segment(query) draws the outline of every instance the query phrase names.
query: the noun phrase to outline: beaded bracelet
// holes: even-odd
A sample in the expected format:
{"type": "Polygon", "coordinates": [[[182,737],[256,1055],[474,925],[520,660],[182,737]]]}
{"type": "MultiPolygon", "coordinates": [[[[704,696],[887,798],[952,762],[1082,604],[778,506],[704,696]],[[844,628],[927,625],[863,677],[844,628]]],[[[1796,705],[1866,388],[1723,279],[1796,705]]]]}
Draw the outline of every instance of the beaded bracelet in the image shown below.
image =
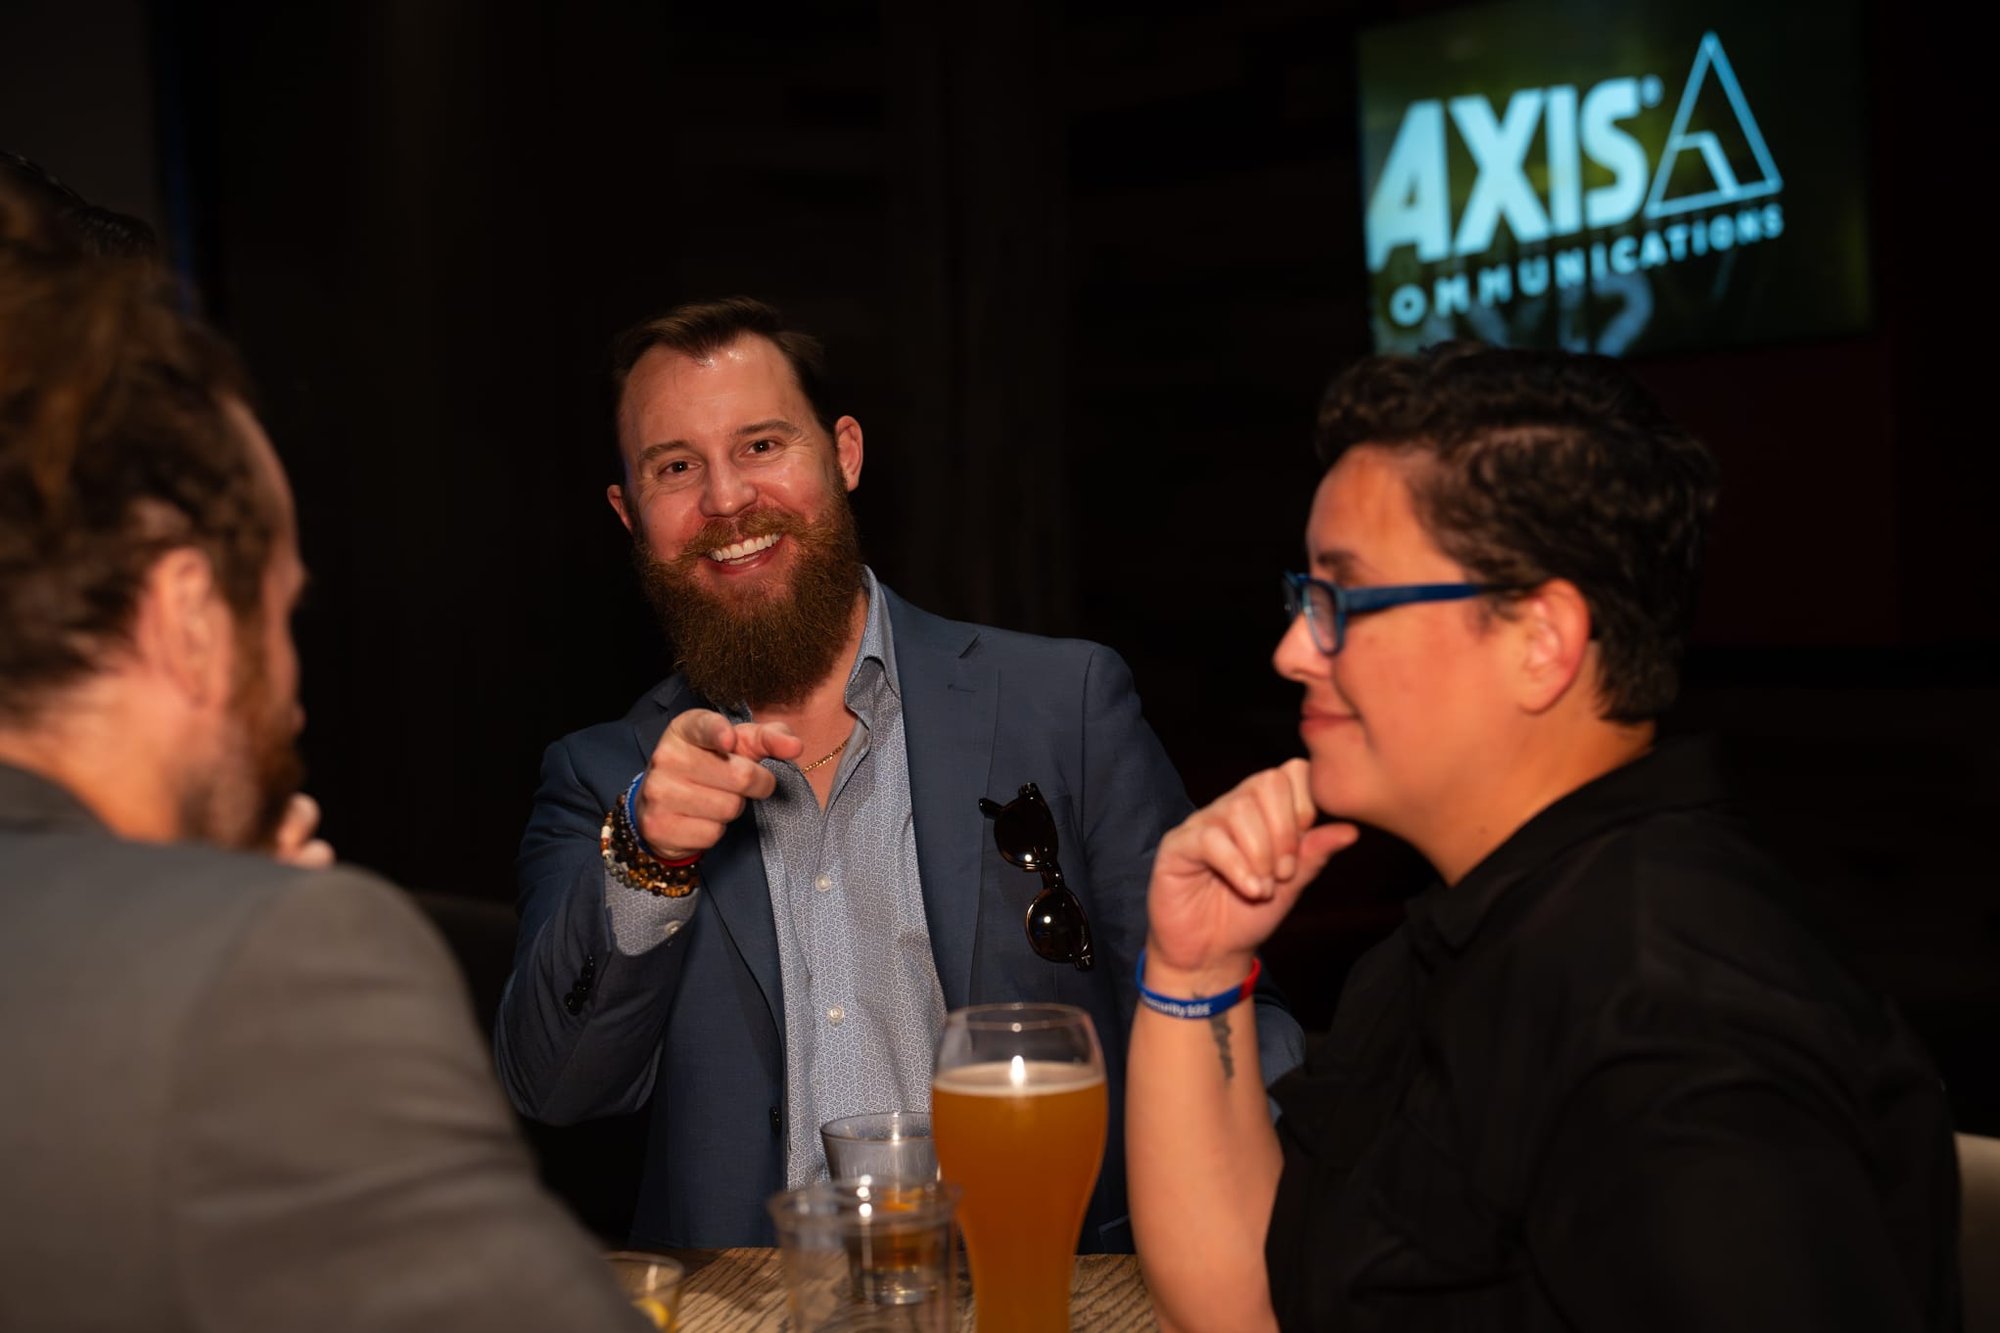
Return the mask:
{"type": "Polygon", "coordinates": [[[652,851],[638,831],[632,815],[634,795],[643,776],[642,772],[627,789],[624,798],[616,802],[607,813],[600,830],[600,851],[608,873],[626,887],[670,898],[684,897],[700,886],[699,853],[682,860],[665,860],[652,851]]]}

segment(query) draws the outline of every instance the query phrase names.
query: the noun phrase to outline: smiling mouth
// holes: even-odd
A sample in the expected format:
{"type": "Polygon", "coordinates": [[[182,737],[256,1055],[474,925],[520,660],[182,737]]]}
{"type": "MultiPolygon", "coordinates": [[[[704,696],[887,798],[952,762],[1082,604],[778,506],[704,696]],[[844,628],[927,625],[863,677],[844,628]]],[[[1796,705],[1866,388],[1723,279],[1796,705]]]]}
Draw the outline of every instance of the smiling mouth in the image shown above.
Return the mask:
{"type": "Polygon", "coordinates": [[[780,534],[773,533],[759,537],[748,539],[708,551],[706,555],[709,560],[724,564],[736,564],[744,562],[770,548],[778,542],[780,534]]]}

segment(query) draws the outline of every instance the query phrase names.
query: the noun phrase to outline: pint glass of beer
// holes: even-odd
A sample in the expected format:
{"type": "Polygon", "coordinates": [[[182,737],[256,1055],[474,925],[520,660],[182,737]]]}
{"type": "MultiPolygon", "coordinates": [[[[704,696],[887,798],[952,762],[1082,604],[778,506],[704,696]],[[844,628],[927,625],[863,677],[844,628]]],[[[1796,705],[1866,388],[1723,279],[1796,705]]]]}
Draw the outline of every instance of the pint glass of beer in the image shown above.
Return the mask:
{"type": "Polygon", "coordinates": [[[1080,1009],[1058,1005],[1008,1004],[978,1006],[950,1013],[940,1038],[933,1085],[932,1130],[942,1175],[962,1188],[959,1215],[971,1261],[978,1333],[1057,1333],[1068,1328],[1068,1299],[1076,1245],[1106,1144],[1108,1103],[1102,1054],[1090,1018],[1080,1009]]]}

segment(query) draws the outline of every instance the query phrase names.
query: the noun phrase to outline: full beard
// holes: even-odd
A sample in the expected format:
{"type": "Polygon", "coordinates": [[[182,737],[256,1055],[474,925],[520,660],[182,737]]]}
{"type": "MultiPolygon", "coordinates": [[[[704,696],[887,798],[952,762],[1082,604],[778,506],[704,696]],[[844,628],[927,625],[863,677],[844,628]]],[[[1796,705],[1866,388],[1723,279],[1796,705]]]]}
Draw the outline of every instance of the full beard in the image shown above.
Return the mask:
{"type": "Polygon", "coordinates": [[[824,515],[810,525],[787,513],[760,509],[739,522],[713,521],[670,561],[659,560],[636,527],[633,558],[645,592],[675,650],[677,666],[697,693],[718,707],[741,705],[754,710],[798,705],[835,669],[848,637],[855,598],[863,583],[857,531],[844,491],[835,488],[824,515]],[[782,587],[757,590],[741,598],[715,595],[698,576],[698,566],[710,549],[777,533],[795,545],[790,579],[782,587]]]}
{"type": "Polygon", "coordinates": [[[181,825],[187,836],[235,849],[271,851],[292,796],[303,785],[304,765],[296,746],[295,701],[272,698],[261,644],[247,633],[239,639],[238,661],[242,663],[232,689],[229,729],[218,765],[182,795],[181,825]]]}

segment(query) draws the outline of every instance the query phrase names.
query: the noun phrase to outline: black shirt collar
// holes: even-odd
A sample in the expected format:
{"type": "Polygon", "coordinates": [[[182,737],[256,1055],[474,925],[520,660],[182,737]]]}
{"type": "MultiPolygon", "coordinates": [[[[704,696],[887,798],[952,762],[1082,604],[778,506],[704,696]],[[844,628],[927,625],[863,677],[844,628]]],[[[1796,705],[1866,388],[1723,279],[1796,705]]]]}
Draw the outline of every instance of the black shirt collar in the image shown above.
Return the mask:
{"type": "Polygon", "coordinates": [[[1428,961],[1437,962],[1436,950],[1456,955],[1470,942],[1493,907],[1507,893],[1575,844],[1636,818],[1667,810],[1718,805],[1729,799],[1715,742],[1707,738],[1684,738],[1658,742],[1650,752],[1583,785],[1544,808],[1481,861],[1456,885],[1437,884],[1410,901],[1407,908],[1413,942],[1428,961]]]}

